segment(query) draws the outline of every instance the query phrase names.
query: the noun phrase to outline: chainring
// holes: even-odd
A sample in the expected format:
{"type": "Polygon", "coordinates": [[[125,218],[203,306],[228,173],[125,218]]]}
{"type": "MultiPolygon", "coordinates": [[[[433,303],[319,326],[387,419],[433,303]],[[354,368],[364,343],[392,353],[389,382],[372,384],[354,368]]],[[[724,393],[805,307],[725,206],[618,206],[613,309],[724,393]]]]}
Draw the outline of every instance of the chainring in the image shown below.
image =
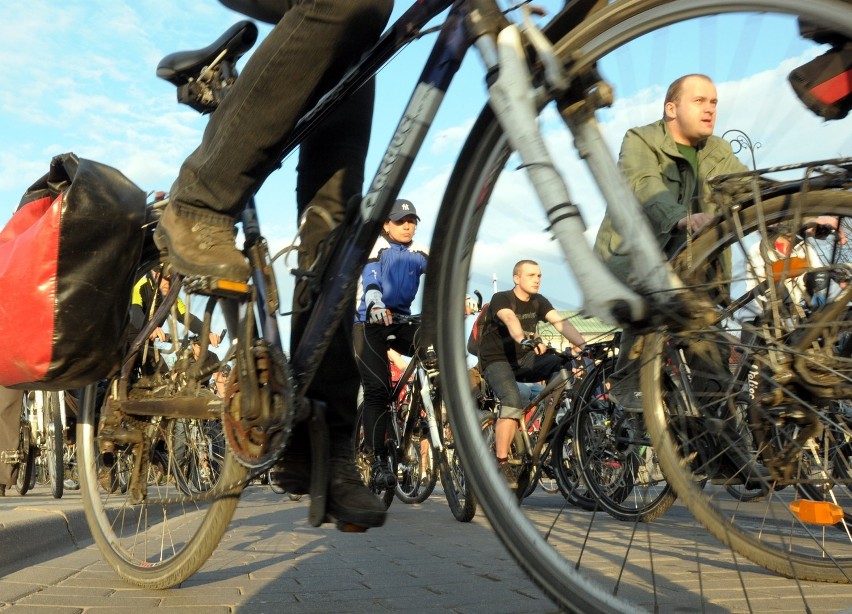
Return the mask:
{"type": "Polygon", "coordinates": [[[290,374],[290,368],[282,350],[261,340],[251,351],[249,368],[253,368],[256,374],[257,388],[253,397],[257,400],[253,407],[246,406],[247,398],[242,388],[250,383],[239,381],[238,369],[233,369],[227,382],[222,419],[226,444],[239,463],[255,473],[266,471],[274,464],[284,450],[291,435],[296,412],[294,383],[290,374]]]}

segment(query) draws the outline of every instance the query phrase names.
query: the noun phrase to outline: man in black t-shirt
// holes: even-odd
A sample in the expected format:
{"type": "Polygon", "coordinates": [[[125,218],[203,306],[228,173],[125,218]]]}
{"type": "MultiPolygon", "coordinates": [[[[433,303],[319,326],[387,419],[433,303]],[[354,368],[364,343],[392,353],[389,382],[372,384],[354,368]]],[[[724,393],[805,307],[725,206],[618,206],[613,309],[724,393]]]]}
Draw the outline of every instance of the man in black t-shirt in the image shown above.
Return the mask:
{"type": "Polygon", "coordinates": [[[500,415],[496,423],[495,442],[497,461],[510,487],[518,486],[508,458],[510,446],[525,404],[521,400],[517,382],[535,382],[548,379],[561,368],[562,360],[555,355],[547,352],[547,347],[537,338],[536,329],[538,321],[550,322],[577,350],[585,347],[585,340],[572,324],[558,313],[547,299],[538,293],[541,282],[541,268],[533,260],[520,260],[513,269],[514,289],[494,294],[488,307],[490,314],[480,342],[479,357],[483,375],[494,393],[501,401],[500,415]]]}

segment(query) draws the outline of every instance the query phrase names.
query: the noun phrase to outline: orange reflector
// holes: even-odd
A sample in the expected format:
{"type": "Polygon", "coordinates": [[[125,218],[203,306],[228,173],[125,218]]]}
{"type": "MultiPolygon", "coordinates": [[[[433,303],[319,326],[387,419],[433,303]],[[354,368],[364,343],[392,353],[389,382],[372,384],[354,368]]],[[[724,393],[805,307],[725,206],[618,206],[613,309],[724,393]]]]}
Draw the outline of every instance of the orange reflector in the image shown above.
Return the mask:
{"type": "Polygon", "coordinates": [[[218,279],[213,284],[216,290],[240,294],[247,294],[249,290],[248,284],[244,282],[240,282],[218,279]]]}
{"type": "Polygon", "coordinates": [[[842,508],[834,503],[824,501],[800,500],[793,501],[789,504],[789,508],[798,519],[804,523],[819,525],[833,525],[844,519],[844,512],[842,508]]]}
{"type": "Polygon", "coordinates": [[[811,268],[809,262],[806,258],[798,257],[792,257],[788,259],[782,259],[771,263],[770,267],[772,277],[776,280],[786,279],[796,277],[805,273],[811,268]]]}

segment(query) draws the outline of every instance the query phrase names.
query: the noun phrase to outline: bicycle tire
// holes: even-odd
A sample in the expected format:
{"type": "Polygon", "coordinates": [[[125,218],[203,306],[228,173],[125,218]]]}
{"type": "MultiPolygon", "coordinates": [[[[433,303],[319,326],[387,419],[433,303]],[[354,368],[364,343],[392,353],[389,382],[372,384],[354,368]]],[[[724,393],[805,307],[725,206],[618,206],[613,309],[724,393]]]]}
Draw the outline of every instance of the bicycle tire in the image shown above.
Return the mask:
{"type": "Polygon", "coordinates": [[[583,481],[582,474],[575,456],[573,440],[573,413],[558,425],[553,438],[552,446],[553,464],[559,491],[568,503],[585,511],[594,511],[597,507],[597,502],[583,481]]]}
{"type": "Polygon", "coordinates": [[[397,472],[398,481],[395,495],[404,504],[418,504],[428,500],[437,485],[438,473],[435,468],[434,455],[430,445],[427,450],[425,467],[423,463],[423,456],[420,443],[424,440],[420,437],[412,437],[403,456],[398,465],[397,472]],[[416,460],[406,460],[416,458],[416,460]]]}
{"type": "MultiPolygon", "coordinates": [[[[486,107],[474,125],[456,163],[443,200],[433,237],[427,286],[430,306],[435,310],[436,344],[442,369],[442,383],[462,459],[483,509],[500,540],[525,572],[559,606],[570,611],[622,611],[636,609],[635,603],[628,604],[616,596],[618,585],[612,586],[593,571],[587,574],[576,562],[588,548],[580,545],[575,551],[550,539],[552,532],[540,530],[517,504],[504,485],[480,439],[473,411],[475,406],[466,377],[465,330],[463,320],[452,308],[461,303],[466,293],[478,233],[489,206],[498,199],[495,192],[504,168],[516,170],[519,164],[508,165],[511,152],[491,110],[486,107]]],[[[561,32],[554,49],[563,61],[571,58],[569,75],[576,75],[616,49],[642,35],[688,19],[737,11],[774,12],[809,17],[813,22],[830,25],[842,22],[845,33],[850,9],[848,3],[825,0],[802,4],[796,0],[758,0],[754,2],[671,0],[617,0],[597,10],[572,31],[556,24],[551,30],[561,32]]],[[[511,183],[502,196],[517,207],[518,197],[511,183]]],[[[644,607],[655,608],[658,595],[655,591],[644,607]]],[[[567,530],[560,522],[561,536],[567,530]]]]}
{"type": "Polygon", "coordinates": [[[617,520],[628,522],[650,522],[664,514],[674,503],[676,495],[659,470],[651,446],[644,443],[645,435],[641,415],[626,413],[608,399],[599,399],[597,393],[604,378],[614,370],[616,358],[603,360],[584,381],[576,398],[577,407],[574,430],[575,454],[581,468],[584,482],[601,508],[617,520]]]}
{"type": "MultiPolygon", "coordinates": [[[[451,429],[447,426],[444,430],[444,447],[441,454],[440,465],[440,471],[442,487],[450,510],[454,518],[460,522],[469,522],[475,517],[478,505],[476,497],[469,482],[466,478],[465,472],[460,457],[457,452],[454,438],[451,429]]],[[[490,412],[481,412],[483,431],[487,421],[494,415],[490,412]]]]}
{"type": "Polygon", "coordinates": [[[19,450],[22,459],[18,464],[18,470],[16,482],[16,489],[21,496],[25,495],[33,488],[36,471],[36,455],[37,448],[33,439],[33,435],[30,427],[28,398],[30,394],[29,392],[23,395],[21,414],[19,441],[19,450]]]}
{"type": "MultiPolygon", "coordinates": [[[[731,511],[727,500],[714,489],[699,490],[693,483],[697,474],[719,475],[715,459],[755,459],[753,452],[742,452],[744,444],[719,426],[706,433],[697,432],[711,419],[702,397],[693,395],[686,411],[677,409],[672,402],[676,399],[660,385],[661,371],[665,371],[665,361],[653,352],[666,353],[665,348],[682,346],[682,336],[675,331],[659,331],[646,337],[641,376],[646,418],[663,469],[690,511],[713,535],[741,555],[784,576],[813,581],[852,583],[852,497],[848,491],[849,475],[831,478],[821,463],[852,438],[852,425],[836,421],[833,399],[827,402],[790,389],[797,384],[771,379],[776,391],[785,398],[783,406],[769,405],[769,399],[753,406],[760,414],[760,428],[771,433],[752,465],[764,465],[767,496],[731,511]],[[797,411],[818,422],[823,433],[806,439],[782,468],[789,472],[787,477],[770,470],[775,457],[769,454],[793,443],[804,428],[798,426],[797,411]],[[817,525],[791,511],[800,500],[828,501],[844,512],[836,525],[817,525]],[[706,445],[713,445],[712,456],[705,452],[706,445]]],[[[696,237],[689,254],[675,260],[675,267],[688,284],[700,278],[697,267],[707,267],[724,247],[736,254],[763,225],[796,225],[804,217],[824,215],[852,216],[852,181],[843,189],[809,191],[768,198],[743,208],[718,226],[712,239],[704,234],[696,237]]],[[[758,339],[747,346],[761,364],[770,359],[761,346],[772,343],[782,329],[800,327],[781,305],[779,316],[765,315],[753,334],[758,339]]],[[[832,330],[848,330],[849,322],[844,319],[821,325],[820,357],[826,366],[836,364],[840,374],[849,370],[845,362],[832,362],[834,343],[832,330]]],[[[684,333],[712,345],[720,339],[718,331],[698,329],[684,333]]],[[[712,297],[714,289],[729,279],[740,278],[742,271],[734,269],[728,276],[706,285],[702,293],[712,297]]],[[[847,265],[827,263],[825,267],[843,270],[847,265]]],[[[693,379],[700,372],[692,363],[693,379]]],[[[762,292],[771,299],[768,286],[762,292]]],[[[720,315],[730,311],[722,305],[720,315]]],[[[788,346],[784,355],[793,354],[788,346]]],[[[712,419],[718,421],[718,409],[712,419]]]]}
{"type": "MultiPolygon", "coordinates": [[[[160,502],[154,496],[138,505],[119,495],[121,489],[118,485],[103,496],[97,470],[101,457],[96,436],[97,414],[93,391],[84,395],[77,429],[78,467],[83,503],[91,533],[105,559],[120,577],[131,584],[152,589],[162,589],[178,585],[200,568],[217,547],[229,524],[239,500],[240,490],[220,491],[211,503],[191,505],[192,510],[182,509],[185,505],[160,502]],[[192,512],[197,512],[204,517],[192,520],[190,528],[181,526],[179,531],[172,532],[166,550],[158,543],[155,533],[161,538],[170,523],[182,524],[193,518],[192,512]]],[[[246,478],[248,471],[227,452],[220,477],[225,484],[238,483],[246,478]]],[[[166,482],[161,488],[173,494],[177,491],[166,482]]]]}
{"type": "Polygon", "coordinates": [[[46,437],[45,457],[51,492],[54,498],[58,499],[63,496],[64,486],[64,473],[63,436],[62,419],[60,414],[61,408],[58,394],[54,392],[44,392],[43,402],[44,402],[46,437]]]}
{"type": "Polygon", "coordinates": [[[402,434],[403,440],[399,445],[396,470],[397,482],[395,494],[400,501],[406,504],[418,504],[426,500],[433,492],[438,480],[438,473],[427,426],[420,423],[424,411],[420,397],[420,387],[418,383],[408,387],[405,395],[402,399],[398,398],[392,402],[390,408],[392,419],[396,421],[398,432],[402,434]],[[423,462],[423,447],[426,443],[426,467],[423,462]]]}

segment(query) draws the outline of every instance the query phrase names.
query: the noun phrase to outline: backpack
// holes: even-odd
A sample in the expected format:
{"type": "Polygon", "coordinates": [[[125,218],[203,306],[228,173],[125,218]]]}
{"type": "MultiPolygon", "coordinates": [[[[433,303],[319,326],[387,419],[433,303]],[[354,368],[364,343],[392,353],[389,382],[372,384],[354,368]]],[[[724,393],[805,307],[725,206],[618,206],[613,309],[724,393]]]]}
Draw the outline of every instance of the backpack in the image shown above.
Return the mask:
{"type": "Polygon", "coordinates": [[[490,303],[486,303],[481,306],[480,312],[478,313],[467,341],[467,350],[469,354],[478,357],[479,347],[482,337],[491,320],[490,307],[490,303]]]}

